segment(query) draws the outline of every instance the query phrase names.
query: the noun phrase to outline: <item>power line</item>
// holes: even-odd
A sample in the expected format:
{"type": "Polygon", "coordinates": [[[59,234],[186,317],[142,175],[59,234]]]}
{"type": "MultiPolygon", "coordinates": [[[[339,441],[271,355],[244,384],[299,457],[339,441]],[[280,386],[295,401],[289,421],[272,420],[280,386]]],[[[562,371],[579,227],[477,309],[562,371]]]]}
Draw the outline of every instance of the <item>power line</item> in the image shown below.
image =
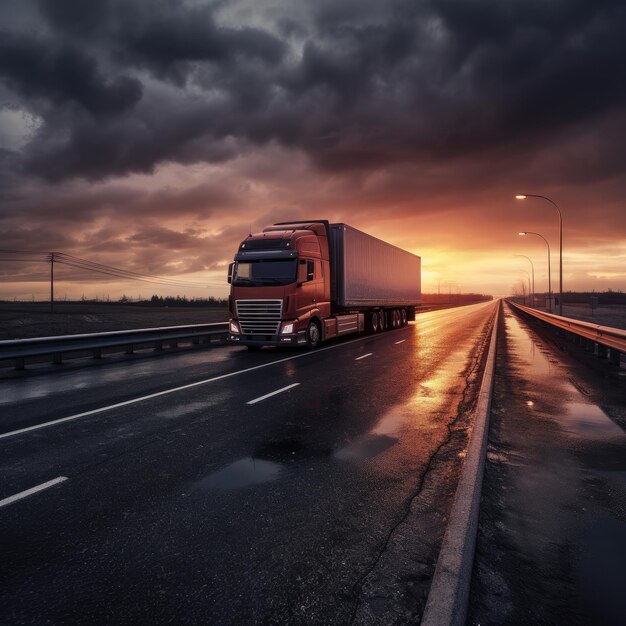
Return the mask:
{"type": "Polygon", "coordinates": [[[19,258],[12,257],[5,260],[11,261],[60,263],[73,268],[89,271],[124,279],[175,287],[188,288],[205,288],[213,286],[223,286],[222,283],[209,282],[203,283],[192,281],[188,281],[132,271],[99,263],[61,252],[41,252],[21,250],[0,249],[0,254],[7,254],[18,255],[19,258]]]}
{"type": "Polygon", "coordinates": [[[95,270],[100,269],[122,273],[127,276],[132,277],[150,279],[170,282],[183,283],[190,286],[204,286],[207,284],[194,281],[179,280],[166,277],[132,271],[119,268],[87,260],[64,253],[55,253],[55,259],[62,259],[85,265],[95,270]]]}
{"type": "Polygon", "coordinates": [[[197,287],[204,288],[208,286],[208,284],[195,283],[189,283],[182,281],[177,281],[170,279],[161,280],[149,278],[143,278],[108,270],[73,262],[73,261],[61,258],[57,258],[55,254],[55,262],[75,268],[98,273],[128,280],[134,280],[154,284],[158,284],[168,286],[186,287],[190,288],[197,287]]]}

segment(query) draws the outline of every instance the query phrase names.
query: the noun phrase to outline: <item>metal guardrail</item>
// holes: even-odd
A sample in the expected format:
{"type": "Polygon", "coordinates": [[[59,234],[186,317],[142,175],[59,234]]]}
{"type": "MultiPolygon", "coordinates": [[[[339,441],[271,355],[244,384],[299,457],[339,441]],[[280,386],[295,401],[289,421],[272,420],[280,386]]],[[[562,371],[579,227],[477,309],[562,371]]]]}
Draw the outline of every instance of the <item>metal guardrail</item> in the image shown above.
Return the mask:
{"type": "Polygon", "coordinates": [[[50,356],[55,364],[61,364],[65,355],[91,352],[94,358],[101,358],[103,349],[113,352],[117,348],[124,348],[127,354],[132,354],[136,347],[148,347],[153,344],[156,350],[162,350],[165,343],[175,348],[180,340],[191,340],[192,345],[208,344],[215,339],[225,338],[227,334],[228,322],[151,328],[82,334],[0,341],[0,361],[14,360],[16,369],[24,369],[27,358],[50,356]]]}
{"type": "Polygon", "coordinates": [[[594,343],[598,347],[608,348],[610,352],[597,355],[608,357],[612,363],[619,365],[622,354],[626,354],[626,330],[604,326],[547,313],[506,300],[508,304],[525,313],[548,324],[573,334],[581,338],[594,343]]]}

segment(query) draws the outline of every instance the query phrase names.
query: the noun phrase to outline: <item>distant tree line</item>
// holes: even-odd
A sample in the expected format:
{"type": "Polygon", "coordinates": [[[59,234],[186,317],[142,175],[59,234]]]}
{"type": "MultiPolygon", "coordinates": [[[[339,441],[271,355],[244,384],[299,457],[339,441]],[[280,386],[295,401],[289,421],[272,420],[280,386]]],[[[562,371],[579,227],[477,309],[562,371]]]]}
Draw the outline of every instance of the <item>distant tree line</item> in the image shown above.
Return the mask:
{"type": "MultiPolygon", "coordinates": [[[[563,293],[563,304],[581,304],[590,305],[593,298],[598,306],[619,305],[626,306],[626,294],[621,290],[614,291],[610,289],[605,292],[588,291],[582,292],[567,291],[563,293]]],[[[528,295],[525,281],[520,281],[520,284],[513,289],[513,296],[520,302],[527,299],[528,295]]],[[[536,292],[535,296],[538,302],[544,302],[547,297],[547,292],[536,292]]],[[[553,291],[552,294],[558,304],[559,293],[553,291]]]]}
{"type": "Polygon", "coordinates": [[[447,291],[445,293],[429,294],[422,294],[421,302],[424,304],[443,304],[452,303],[457,304],[461,303],[465,304],[477,302],[490,301],[494,299],[492,295],[469,293],[451,293],[447,291]]]}
{"type": "Polygon", "coordinates": [[[216,298],[212,296],[205,298],[188,298],[185,296],[162,296],[154,295],[148,300],[144,300],[134,303],[141,306],[181,307],[226,307],[228,303],[227,298],[216,298]]]}
{"type": "MultiPolygon", "coordinates": [[[[145,299],[140,296],[136,298],[124,294],[116,300],[112,300],[107,294],[102,298],[87,298],[83,295],[80,300],[81,303],[116,304],[126,304],[134,306],[157,307],[226,307],[229,301],[225,298],[216,298],[212,296],[205,298],[188,298],[185,296],[166,296],[152,295],[150,299],[145,299]]],[[[66,298],[62,301],[69,302],[74,302],[66,298]]]]}

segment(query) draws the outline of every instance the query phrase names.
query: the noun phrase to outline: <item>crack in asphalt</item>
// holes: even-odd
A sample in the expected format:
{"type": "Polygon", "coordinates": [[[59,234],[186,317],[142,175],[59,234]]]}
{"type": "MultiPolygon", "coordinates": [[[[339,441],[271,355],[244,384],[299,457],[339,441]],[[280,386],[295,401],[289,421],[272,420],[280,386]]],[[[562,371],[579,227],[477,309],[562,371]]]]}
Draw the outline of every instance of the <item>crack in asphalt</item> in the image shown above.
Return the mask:
{"type": "Polygon", "coordinates": [[[487,331],[483,337],[478,353],[465,377],[465,386],[458,404],[455,417],[445,425],[448,431],[447,436],[436,449],[431,456],[417,483],[417,489],[407,499],[404,511],[398,521],[392,526],[387,535],[382,546],[372,564],[353,586],[351,594],[356,595],[355,605],[349,623],[354,625],[358,611],[362,604],[361,595],[365,581],[375,570],[386,551],[395,532],[406,520],[411,512],[413,503],[421,494],[428,475],[433,468],[439,454],[450,442],[454,433],[462,429],[453,428],[468,410],[473,410],[477,401],[477,393],[469,394],[476,381],[480,386],[480,381],[472,378],[484,364],[487,352],[486,348],[493,330],[495,313],[486,324],[487,331]]]}

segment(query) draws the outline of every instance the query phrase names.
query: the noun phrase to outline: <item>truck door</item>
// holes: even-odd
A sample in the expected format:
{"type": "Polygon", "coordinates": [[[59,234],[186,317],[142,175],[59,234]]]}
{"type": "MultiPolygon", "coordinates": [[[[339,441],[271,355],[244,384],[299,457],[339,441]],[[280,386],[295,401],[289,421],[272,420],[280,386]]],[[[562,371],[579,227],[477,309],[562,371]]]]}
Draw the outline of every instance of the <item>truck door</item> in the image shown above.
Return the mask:
{"type": "Polygon", "coordinates": [[[300,316],[312,308],[317,306],[319,295],[319,282],[316,278],[315,265],[315,261],[311,259],[300,259],[298,270],[298,285],[296,299],[296,304],[297,308],[296,315],[300,316]]]}
{"type": "Polygon", "coordinates": [[[325,276],[327,269],[327,265],[325,266],[323,260],[315,259],[315,282],[317,286],[317,303],[320,309],[320,313],[323,318],[330,316],[330,281],[325,276]]]}

